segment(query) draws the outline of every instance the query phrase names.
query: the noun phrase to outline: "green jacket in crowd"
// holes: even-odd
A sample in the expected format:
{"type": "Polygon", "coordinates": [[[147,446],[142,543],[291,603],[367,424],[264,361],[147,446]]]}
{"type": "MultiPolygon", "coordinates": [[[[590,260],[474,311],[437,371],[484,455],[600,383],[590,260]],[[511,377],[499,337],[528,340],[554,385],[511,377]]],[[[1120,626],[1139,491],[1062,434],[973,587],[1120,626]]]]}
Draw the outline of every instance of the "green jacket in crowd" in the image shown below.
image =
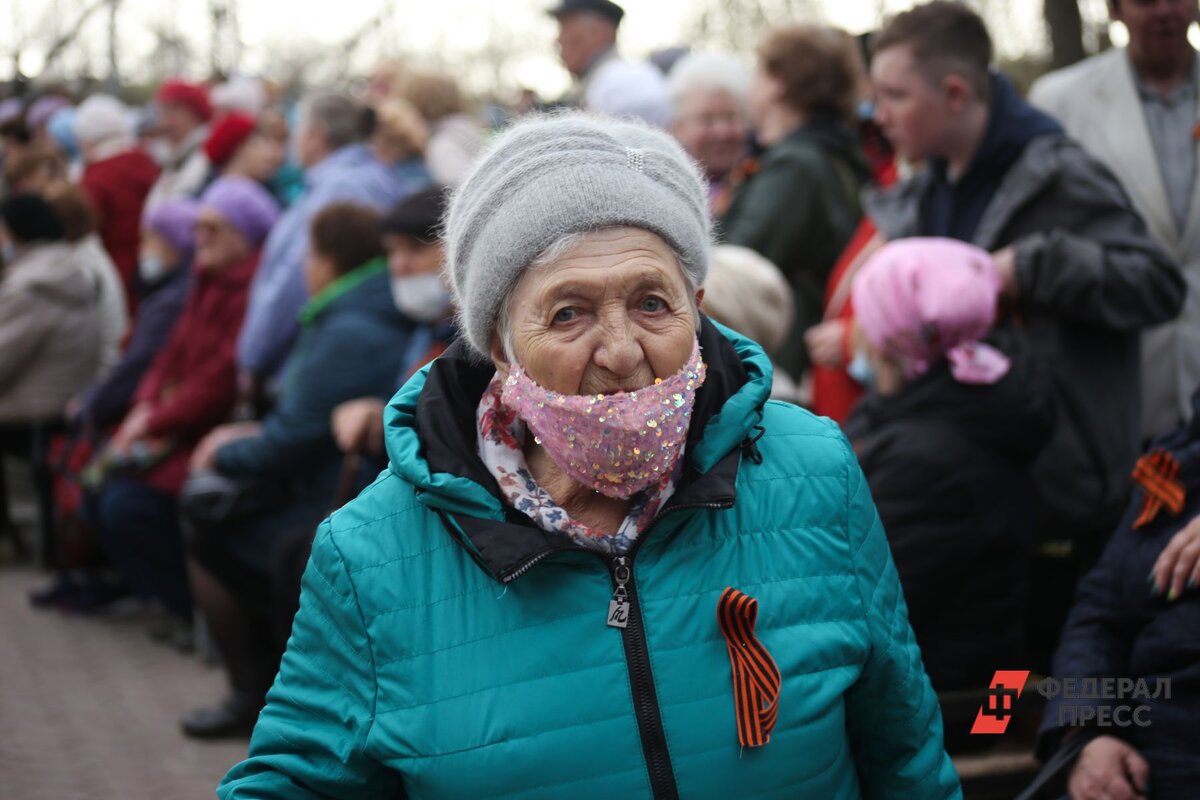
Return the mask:
{"type": "Polygon", "coordinates": [[[793,289],[796,315],[791,333],[780,348],[777,363],[797,381],[809,365],[803,332],[822,320],[826,282],[833,267],[862,218],[859,194],[869,180],[870,170],[852,128],[820,116],[766,149],[759,157],[757,167],[738,189],[728,209],[718,221],[719,235],[723,243],[745,246],[761,254],[780,269],[793,289]]]}
{"type": "Polygon", "coordinates": [[[941,715],[915,643],[885,535],[853,454],[836,426],[795,406],[767,400],[773,371],[765,354],[752,342],[705,321],[700,338],[709,376],[697,395],[683,477],[656,521],[623,557],[585,549],[533,527],[527,516],[506,507],[476,451],[475,407],[494,372],[458,344],[401,388],[385,416],[391,466],[363,494],[322,524],[315,541],[288,650],[244,761],[230,772],[219,790],[220,798],[597,798],[906,798],[961,798],[958,780],[943,747],[941,715]],[[718,624],[717,601],[728,586],[758,599],[757,636],[782,672],[777,721],[768,744],[739,746],[729,651],[718,624]],[[605,625],[621,570],[627,570],[628,627],[605,625]]]}

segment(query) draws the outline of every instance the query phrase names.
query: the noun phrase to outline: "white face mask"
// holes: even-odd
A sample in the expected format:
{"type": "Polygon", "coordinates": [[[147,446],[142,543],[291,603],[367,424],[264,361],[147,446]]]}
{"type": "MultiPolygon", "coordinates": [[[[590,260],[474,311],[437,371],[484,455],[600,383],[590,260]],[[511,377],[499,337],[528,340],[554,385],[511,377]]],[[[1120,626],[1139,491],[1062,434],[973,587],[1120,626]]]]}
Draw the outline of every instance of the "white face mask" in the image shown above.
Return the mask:
{"type": "Polygon", "coordinates": [[[140,277],[145,284],[152,285],[156,283],[166,275],[169,270],[167,265],[159,255],[144,254],[139,257],[138,268],[140,277]]]}
{"type": "Polygon", "coordinates": [[[391,291],[395,307],[404,315],[417,322],[430,323],[440,320],[446,316],[450,309],[451,297],[440,276],[435,272],[421,275],[391,278],[391,291]]]}

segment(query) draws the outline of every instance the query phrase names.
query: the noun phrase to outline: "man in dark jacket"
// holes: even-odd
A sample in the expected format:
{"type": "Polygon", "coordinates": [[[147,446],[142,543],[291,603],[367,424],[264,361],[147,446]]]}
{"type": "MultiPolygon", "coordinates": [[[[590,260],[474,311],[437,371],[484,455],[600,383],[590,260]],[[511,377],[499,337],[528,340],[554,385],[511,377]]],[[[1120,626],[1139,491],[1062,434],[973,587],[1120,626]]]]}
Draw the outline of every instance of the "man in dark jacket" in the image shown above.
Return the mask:
{"type": "Polygon", "coordinates": [[[1185,289],[1177,268],[1154,242],[1110,172],[1063,135],[1056,124],[1022,102],[1005,79],[989,69],[992,43],[982,20],[964,5],[939,0],[898,15],[879,36],[871,71],[877,94],[876,117],[902,157],[929,162],[923,173],[889,191],[867,196],[866,209],[886,239],[918,235],[945,235],[968,241],[993,252],[1000,268],[1008,314],[1000,326],[1018,329],[1050,375],[1059,420],[1055,434],[1033,467],[1040,535],[1047,540],[1071,540],[1096,549],[1120,515],[1126,496],[1126,478],[1139,450],[1139,331],[1175,317],[1180,311],[1185,289]]]}
{"type": "Polygon", "coordinates": [[[1018,659],[1023,647],[1023,623],[1029,590],[1028,565],[1034,538],[1032,491],[1026,470],[1049,436],[1054,416],[1041,377],[1019,346],[1004,346],[1014,365],[1008,375],[992,386],[968,385],[955,380],[944,361],[891,396],[872,391],[861,401],[846,426],[883,522],[904,589],[910,617],[932,683],[938,692],[985,687],[998,664],[1018,659]]]}
{"type": "MultiPolygon", "coordinates": [[[[1080,584],[1077,601],[1067,621],[1052,669],[1060,693],[1048,700],[1036,748],[1043,761],[1076,736],[1075,746],[1085,743],[1070,776],[1071,798],[1143,796],[1149,782],[1149,796],[1159,800],[1194,799],[1200,779],[1200,597],[1193,579],[1180,593],[1178,582],[1168,590],[1160,555],[1185,526],[1200,515],[1200,423],[1194,415],[1191,424],[1138,463],[1137,476],[1141,487],[1099,562],[1080,584]],[[1084,681],[1103,687],[1089,693],[1084,681]]],[[[1193,406],[1200,406],[1200,393],[1193,397],[1193,406]]]]}

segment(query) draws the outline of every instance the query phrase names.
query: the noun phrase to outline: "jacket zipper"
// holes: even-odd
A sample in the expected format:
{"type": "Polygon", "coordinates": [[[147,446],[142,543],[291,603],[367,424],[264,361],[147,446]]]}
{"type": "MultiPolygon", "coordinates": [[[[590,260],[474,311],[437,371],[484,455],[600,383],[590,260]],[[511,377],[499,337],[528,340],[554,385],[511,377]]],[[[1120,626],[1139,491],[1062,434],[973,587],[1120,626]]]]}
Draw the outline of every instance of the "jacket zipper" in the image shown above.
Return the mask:
{"type": "MultiPolygon", "coordinates": [[[[659,521],[675,512],[690,509],[724,510],[732,507],[732,501],[682,504],[666,510],[641,534],[627,554],[610,556],[595,550],[596,555],[607,562],[613,587],[607,622],[610,627],[618,628],[621,632],[634,705],[635,715],[655,800],[678,800],[679,796],[668,749],[654,680],[650,664],[648,646],[632,568],[633,559],[640,545],[659,521]]],[[[502,577],[502,582],[506,584],[519,578],[547,557],[557,552],[579,549],[575,546],[545,550],[533,556],[502,577]]]]}
{"type": "Polygon", "coordinates": [[[657,800],[676,800],[679,796],[671,763],[649,658],[648,647],[635,582],[633,578],[631,556],[615,556],[608,561],[613,584],[613,597],[610,602],[608,624],[621,631],[633,698],[635,714],[651,784],[653,798],[657,800]]]}

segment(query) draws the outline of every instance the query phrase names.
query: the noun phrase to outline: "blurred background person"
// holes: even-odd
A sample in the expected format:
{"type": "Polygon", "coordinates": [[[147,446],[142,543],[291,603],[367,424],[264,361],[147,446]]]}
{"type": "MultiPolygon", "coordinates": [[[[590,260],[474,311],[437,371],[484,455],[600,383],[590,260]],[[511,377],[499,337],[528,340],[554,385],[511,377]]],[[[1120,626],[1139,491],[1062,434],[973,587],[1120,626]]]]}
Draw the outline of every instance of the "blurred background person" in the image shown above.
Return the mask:
{"type": "MultiPolygon", "coordinates": [[[[753,250],[735,245],[717,245],[711,250],[709,272],[704,283],[705,294],[700,309],[710,317],[760,344],[773,361],[792,327],[794,312],[792,290],[778,268],[753,250]]],[[[771,398],[798,403],[797,386],[782,370],[775,370],[771,398]]]]}
{"type": "Polygon", "coordinates": [[[195,243],[196,201],[181,198],[164,202],[149,212],[144,219],[138,266],[139,303],[131,334],[119,361],[109,373],[86,389],[74,405],[73,422],[99,432],[120,422],[128,412],[139,383],[154,359],[167,342],[184,306],[191,280],[191,266],[195,243]]]}
{"type": "Polygon", "coordinates": [[[8,197],[0,206],[0,250],[3,254],[3,276],[0,280],[0,427],[25,429],[36,423],[59,422],[69,400],[96,374],[100,353],[100,314],[97,302],[98,289],[95,279],[80,263],[76,248],[66,241],[63,224],[53,206],[41,196],[25,194],[8,197]]]}
{"type": "Polygon", "coordinates": [[[243,394],[260,398],[271,393],[280,378],[279,371],[290,352],[299,330],[298,313],[308,298],[304,278],[304,264],[308,251],[308,232],[312,220],[319,211],[333,202],[354,202],[380,210],[398,201],[406,187],[397,185],[388,166],[378,161],[364,142],[363,110],[345,95],[329,92],[317,92],[303,100],[294,141],[300,165],[306,170],[304,192],[286,209],[266,242],[261,267],[253,282],[245,323],[238,344],[238,358],[243,394]]]}
{"type": "Polygon", "coordinates": [[[340,448],[346,452],[359,452],[381,469],[387,464],[383,451],[383,411],[388,400],[415,372],[445,351],[458,334],[451,292],[442,271],[445,253],[439,230],[450,192],[445,188],[429,187],[400,202],[381,219],[380,229],[390,277],[390,295],[397,310],[414,324],[407,350],[393,382],[376,395],[357,398],[337,405],[331,417],[332,430],[340,448]]]}
{"type": "Polygon", "coordinates": [[[1191,417],[1191,394],[1200,381],[1200,202],[1197,166],[1200,161],[1196,126],[1200,85],[1200,60],[1189,40],[1190,27],[1197,21],[1197,7],[1187,0],[1153,3],[1130,0],[1109,0],[1110,18],[1123,24],[1129,35],[1128,47],[1116,47],[1038,80],[1030,90],[1030,101],[1062,123],[1068,133],[1115,173],[1152,235],[1182,268],[1188,284],[1188,298],[1178,319],[1149,329],[1142,335],[1141,435],[1144,442],[1171,432],[1191,417]]]}
{"type": "Polygon", "coordinates": [[[861,151],[853,125],[862,70],[852,37],[836,28],[814,25],[798,25],[769,32],[758,47],[758,62],[750,89],[750,110],[754,122],[756,142],[762,150],[718,223],[721,242],[751,247],[779,267],[793,288],[796,312],[793,328],[779,355],[780,366],[798,381],[810,365],[803,334],[821,319],[825,286],[830,271],[862,216],[858,195],[870,177],[869,167],[861,151]]]}
{"type": "Polygon", "coordinates": [[[22,150],[4,161],[3,171],[4,185],[8,194],[44,194],[51,185],[67,180],[66,162],[63,156],[50,146],[32,146],[22,150]]]}
{"type": "Polygon", "coordinates": [[[380,242],[378,213],[368,207],[336,202],[319,212],[312,222],[306,277],[311,298],[301,312],[303,331],[290,359],[279,405],[260,423],[237,423],[216,428],[198,446],[190,462],[193,472],[215,471],[258,491],[267,483],[278,487],[271,507],[234,517],[212,526],[195,522],[189,571],[194,594],[225,664],[232,691],[220,704],[187,713],[181,727],[190,736],[205,738],[248,733],[256,720],[287,640],[273,628],[271,578],[281,545],[294,535],[311,538],[319,520],[366,485],[379,471],[342,458],[331,431],[331,413],[338,404],[357,397],[390,392],[402,364],[413,324],[395,309],[388,287],[388,269],[380,242]],[[350,483],[339,486],[349,471],[350,483]]]}
{"type": "MultiPolygon", "coordinates": [[[[1138,462],[1134,475],[1137,486],[1123,518],[1094,568],[1080,581],[1078,593],[1063,630],[1050,675],[1061,682],[1117,678],[1146,689],[1147,696],[1125,690],[1123,700],[1058,695],[1048,700],[1036,742],[1037,755],[1044,761],[1066,759],[1071,800],[1103,800],[1115,797],[1147,797],[1156,800],[1183,800],[1194,797],[1200,773],[1200,519],[1200,417],[1193,412],[1190,424],[1163,438],[1138,462]],[[1084,709],[1124,720],[1120,705],[1125,705],[1124,714],[1135,713],[1138,724],[1105,727],[1077,723],[1084,709]],[[1165,683],[1171,687],[1164,697],[1160,687],[1165,683]]],[[[1192,402],[1200,404],[1200,391],[1192,402]]]]}
{"type": "Polygon", "coordinates": [[[186,577],[176,498],[186,476],[192,451],[208,431],[228,418],[236,401],[235,341],[243,316],[249,284],[259,260],[261,245],[277,216],[277,206],[266,190],[247,178],[231,177],[217,180],[201,198],[195,224],[196,251],[192,284],[186,304],[169,340],[139,384],[132,407],[100,456],[110,472],[96,504],[94,522],[99,540],[132,589],[141,599],[160,603],[167,613],[170,639],[183,646],[191,643],[192,600],[186,577]]]}
{"type": "Polygon", "coordinates": [[[133,115],[123,103],[108,95],[92,95],[80,105],[74,121],[74,131],[80,143],[85,165],[80,185],[88,196],[95,215],[95,224],[105,248],[120,274],[125,290],[126,307],[131,313],[135,311],[137,300],[134,286],[142,215],[150,193],[159,175],[159,169],[136,142],[133,115]]]}
{"type": "Polygon", "coordinates": [[[117,362],[129,323],[124,287],[120,275],[96,234],[93,214],[87,198],[81,189],[64,182],[58,182],[48,187],[43,196],[50,202],[63,225],[64,241],[74,247],[76,259],[80,267],[92,280],[96,288],[96,303],[99,319],[98,335],[99,357],[95,379],[104,376],[117,362]]]}
{"type": "MultiPolygon", "coordinates": [[[[452,76],[441,72],[419,71],[406,74],[400,84],[400,95],[415,107],[429,127],[428,140],[424,149],[425,162],[434,182],[440,185],[456,186],[462,182],[484,143],[484,130],[457,82],[452,76]]],[[[374,106],[378,110],[386,105],[382,100],[374,106]]]]}
{"type": "MultiPolygon", "coordinates": [[[[46,460],[49,434],[61,427],[67,402],[97,372],[100,322],[95,280],[79,263],[76,248],[64,241],[63,225],[52,206],[39,195],[24,194],[7,197],[0,206],[0,250],[3,254],[3,271],[0,275],[0,455],[18,457],[32,463],[42,535],[50,535],[53,512],[50,502],[51,476],[46,460]]],[[[0,468],[0,530],[13,530],[4,471],[0,468]]]]}
{"type": "Polygon", "coordinates": [[[750,71],[734,57],[712,54],[690,54],[682,57],[669,74],[668,87],[672,104],[671,132],[704,171],[708,186],[710,209],[715,216],[720,216],[727,208],[732,195],[735,168],[748,152],[748,94],[751,76],[750,71]]]}
{"type": "MultiPolygon", "coordinates": [[[[1022,347],[1006,340],[1004,351],[984,342],[995,320],[1001,284],[997,269],[987,252],[953,240],[912,238],[890,243],[870,257],[854,279],[854,306],[861,335],[859,375],[870,388],[845,426],[876,502],[902,584],[910,618],[930,680],[937,692],[986,688],[998,663],[1020,662],[1024,643],[1023,623],[1028,604],[1030,555],[1036,538],[1033,487],[1027,469],[1049,437],[1055,419],[1048,386],[1022,347]]],[[[969,723],[947,726],[947,746],[954,749],[966,739],[969,723]]]]}
{"type": "Polygon", "coordinates": [[[424,119],[413,105],[401,99],[393,98],[382,102],[374,107],[375,125],[368,142],[374,158],[389,169],[394,189],[400,196],[406,196],[430,184],[432,180],[425,158],[426,148],[430,141],[429,128],[424,119]]]}
{"type": "Polygon", "coordinates": [[[563,0],[560,5],[547,12],[558,21],[559,31],[557,42],[562,63],[576,80],[574,88],[559,104],[614,116],[636,118],[664,128],[670,123],[670,101],[662,72],[651,63],[624,60],[617,51],[617,31],[625,13],[621,7],[608,0],[563,0]]]}
{"type": "Polygon", "coordinates": [[[166,144],[161,175],[147,199],[147,205],[151,207],[173,197],[197,197],[203,189],[208,173],[208,164],[202,146],[208,135],[208,124],[213,115],[207,87],[181,80],[168,80],[161,85],[155,95],[158,134],[166,144]]]}
{"type": "Polygon", "coordinates": [[[213,110],[214,118],[222,117],[228,114],[242,114],[255,118],[269,106],[270,98],[267,88],[261,79],[243,75],[231,77],[228,81],[214,86],[210,93],[210,100],[213,110]]]}

